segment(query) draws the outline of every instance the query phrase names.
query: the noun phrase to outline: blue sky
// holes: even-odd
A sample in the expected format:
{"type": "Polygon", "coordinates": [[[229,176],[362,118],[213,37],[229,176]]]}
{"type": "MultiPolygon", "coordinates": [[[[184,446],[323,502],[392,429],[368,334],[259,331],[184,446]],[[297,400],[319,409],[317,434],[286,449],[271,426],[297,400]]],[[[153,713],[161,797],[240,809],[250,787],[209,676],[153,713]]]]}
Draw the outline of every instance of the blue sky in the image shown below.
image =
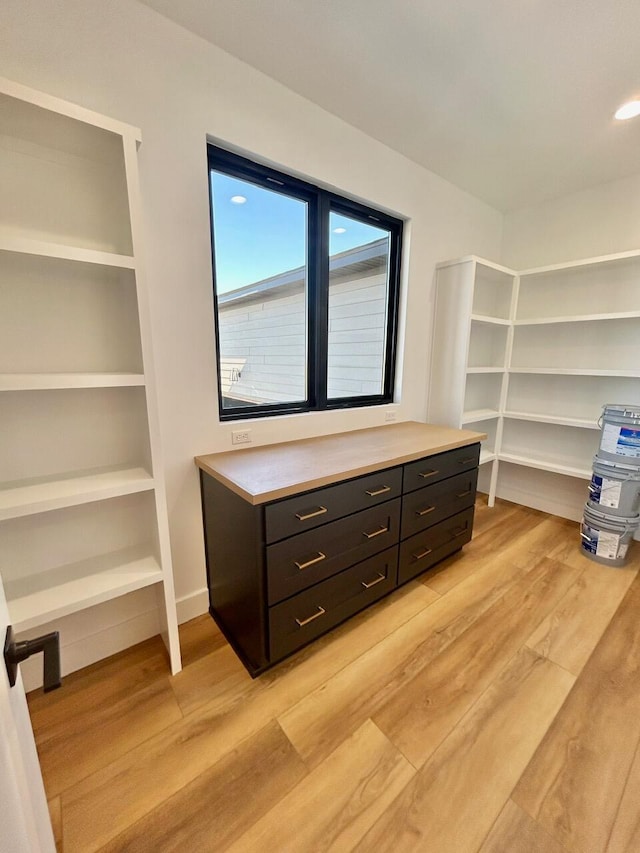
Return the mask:
{"type": "MultiPolygon", "coordinates": [[[[223,293],[303,265],[306,254],[306,204],[239,179],[213,172],[212,183],[217,291],[223,293]],[[231,201],[232,196],[243,196],[247,201],[240,204],[231,201]]],[[[386,236],[388,232],[370,225],[332,213],[330,224],[330,253],[335,254],[386,236]],[[334,228],[345,228],[344,233],[334,233],[334,228]]]]}

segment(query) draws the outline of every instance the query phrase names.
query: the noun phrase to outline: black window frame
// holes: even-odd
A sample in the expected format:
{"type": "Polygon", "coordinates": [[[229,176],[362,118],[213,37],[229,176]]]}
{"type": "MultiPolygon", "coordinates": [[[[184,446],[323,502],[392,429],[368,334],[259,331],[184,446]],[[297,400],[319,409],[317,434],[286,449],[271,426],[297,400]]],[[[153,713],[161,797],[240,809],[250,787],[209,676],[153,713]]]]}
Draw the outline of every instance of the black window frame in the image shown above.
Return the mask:
{"type": "Polygon", "coordinates": [[[404,221],[379,210],[277,170],[208,142],[207,149],[212,271],[218,388],[219,421],[250,419],[296,413],[357,408],[392,403],[394,397],[403,232],[404,221]],[[307,264],[307,343],[306,361],[307,400],[268,404],[252,404],[223,408],[218,299],[216,281],[215,242],[213,200],[211,171],[220,172],[308,203],[307,264]],[[379,394],[327,399],[329,280],[329,215],[333,211],[389,231],[390,239],[383,391],[379,394]]]}

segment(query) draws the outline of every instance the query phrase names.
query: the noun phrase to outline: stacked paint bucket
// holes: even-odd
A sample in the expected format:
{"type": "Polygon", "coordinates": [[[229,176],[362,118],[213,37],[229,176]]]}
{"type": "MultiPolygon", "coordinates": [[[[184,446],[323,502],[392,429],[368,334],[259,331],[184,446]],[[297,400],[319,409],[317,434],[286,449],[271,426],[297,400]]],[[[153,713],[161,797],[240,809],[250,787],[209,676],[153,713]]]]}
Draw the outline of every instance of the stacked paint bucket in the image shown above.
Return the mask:
{"type": "Polygon", "coordinates": [[[593,461],[593,472],[589,490],[589,498],[585,505],[581,531],[581,546],[584,554],[597,562],[612,566],[621,566],[625,564],[629,546],[640,524],[640,405],[604,405],[601,420],[600,447],[593,461]]]}

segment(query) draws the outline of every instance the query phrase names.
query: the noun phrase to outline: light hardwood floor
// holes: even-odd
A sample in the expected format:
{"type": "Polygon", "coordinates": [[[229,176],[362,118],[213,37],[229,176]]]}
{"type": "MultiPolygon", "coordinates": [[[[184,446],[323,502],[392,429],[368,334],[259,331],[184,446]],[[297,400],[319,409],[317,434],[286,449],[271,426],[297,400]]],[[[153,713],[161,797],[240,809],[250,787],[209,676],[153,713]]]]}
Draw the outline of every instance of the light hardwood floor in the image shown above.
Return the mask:
{"type": "Polygon", "coordinates": [[[30,694],[29,701],[57,842],[63,853],[98,851],[246,851],[250,853],[333,851],[424,851],[428,853],[638,853],[640,849],[640,596],[640,545],[635,543],[628,566],[620,570],[595,564],[579,554],[577,524],[501,501],[491,510],[479,499],[473,540],[464,550],[258,679],[251,680],[207,615],[181,627],[185,669],[176,677],[169,676],[160,639],[149,641],[65,679],[61,691],[30,694]]]}

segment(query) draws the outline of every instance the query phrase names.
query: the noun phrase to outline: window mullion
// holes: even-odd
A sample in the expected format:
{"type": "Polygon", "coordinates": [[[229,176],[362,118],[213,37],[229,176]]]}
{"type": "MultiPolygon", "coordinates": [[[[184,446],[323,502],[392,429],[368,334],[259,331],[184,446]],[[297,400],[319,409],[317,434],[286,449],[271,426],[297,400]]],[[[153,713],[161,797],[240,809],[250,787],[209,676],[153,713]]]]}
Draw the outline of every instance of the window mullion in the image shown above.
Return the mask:
{"type": "Polygon", "coordinates": [[[311,242],[315,256],[310,259],[310,268],[314,271],[313,306],[310,313],[309,323],[314,337],[313,360],[314,408],[322,409],[326,407],[327,397],[328,312],[329,258],[329,198],[320,191],[318,195],[314,238],[311,242]]]}

